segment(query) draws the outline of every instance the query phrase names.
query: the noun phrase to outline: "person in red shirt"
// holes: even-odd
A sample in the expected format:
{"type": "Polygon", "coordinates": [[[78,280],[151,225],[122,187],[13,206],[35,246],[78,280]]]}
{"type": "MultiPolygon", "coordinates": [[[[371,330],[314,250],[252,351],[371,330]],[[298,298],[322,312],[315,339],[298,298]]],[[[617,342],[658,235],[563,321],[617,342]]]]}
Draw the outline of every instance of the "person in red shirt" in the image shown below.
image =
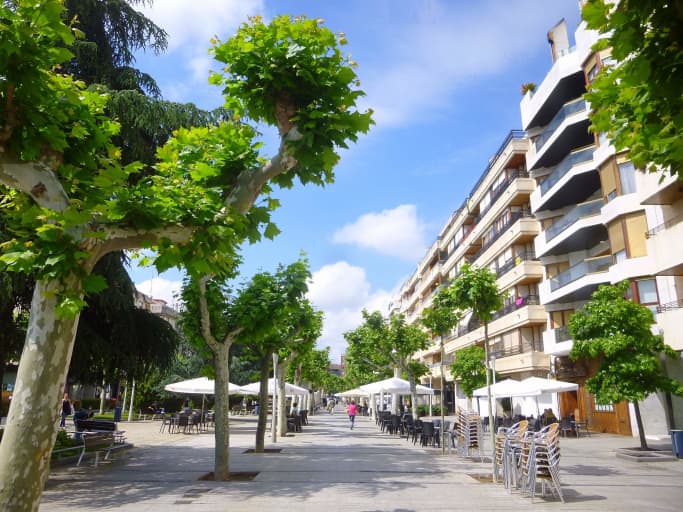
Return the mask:
{"type": "Polygon", "coordinates": [[[350,421],[350,429],[353,430],[354,426],[355,418],[357,411],[357,405],[356,405],[354,400],[351,400],[351,401],[348,407],[348,413],[350,421]]]}

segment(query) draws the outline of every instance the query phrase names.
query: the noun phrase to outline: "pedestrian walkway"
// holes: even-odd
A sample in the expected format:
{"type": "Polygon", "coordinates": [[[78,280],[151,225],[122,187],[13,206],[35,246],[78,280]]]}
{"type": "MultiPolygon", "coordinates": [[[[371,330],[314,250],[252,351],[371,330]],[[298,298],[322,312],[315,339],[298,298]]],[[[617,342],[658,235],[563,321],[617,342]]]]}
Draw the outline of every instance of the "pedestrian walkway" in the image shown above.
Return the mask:
{"type": "Polygon", "coordinates": [[[561,439],[561,476],[566,504],[551,497],[531,503],[529,499],[477,478],[490,473],[490,464],[465,460],[453,454],[443,456],[440,449],[420,447],[397,437],[380,433],[371,417],[357,417],[354,430],[350,430],[346,414],[311,416],[303,432],[280,439],[274,446],[267,436],[267,448],[280,448],[280,453],[250,454],[244,451],[254,446],[255,417],[231,417],[231,472],[258,472],[252,481],[215,482],[198,480],[201,476],[213,470],[213,433],[191,434],[159,433],[159,422],[121,423],[135,447],[126,459],[96,468],[67,466],[53,469],[40,508],[42,512],[109,510],[160,512],[184,511],[205,512],[221,510],[270,512],[294,510],[298,512],[369,511],[415,512],[472,510],[497,511],[525,509],[537,511],[619,511],[638,510],[679,511],[683,502],[683,461],[638,463],[615,457],[615,448],[637,446],[637,439],[598,433],[590,438],[561,439]]]}

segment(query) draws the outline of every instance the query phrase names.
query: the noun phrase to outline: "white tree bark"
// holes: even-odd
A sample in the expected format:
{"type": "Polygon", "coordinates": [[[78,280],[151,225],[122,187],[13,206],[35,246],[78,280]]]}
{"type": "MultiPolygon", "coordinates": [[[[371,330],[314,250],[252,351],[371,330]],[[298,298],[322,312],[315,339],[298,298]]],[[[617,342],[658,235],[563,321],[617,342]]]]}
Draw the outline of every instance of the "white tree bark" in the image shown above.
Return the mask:
{"type": "Polygon", "coordinates": [[[4,512],[21,512],[37,510],[44,484],[48,477],[50,457],[56,436],[56,407],[62,395],[78,323],[78,317],[58,318],[55,313],[59,294],[79,288],[79,279],[72,275],[60,280],[41,280],[37,282],[32,301],[28,331],[17,376],[6,427],[0,449],[0,509],[4,512]]]}
{"type": "Polygon", "coordinates": [[[214,479],[218,481],[230,480],[230,463],[229,442],[230,438],[229,411],[229,396],[228,392],[229,372],[229,354],[230,344],[219,343],[214,353],[215,371],[215,418],[214,479]]]}
{"type": "Polygon", "coordinates": [[[279,436],[282,437],[286,436],[287,432],[287,421],[286,398],[285,384],[286,384],[285,374],[288,364],[288,359],[285,360],[278,363],[278,368],[277,372],[278,376],[277,406],[278,410],[277,415],[279,436]]]}

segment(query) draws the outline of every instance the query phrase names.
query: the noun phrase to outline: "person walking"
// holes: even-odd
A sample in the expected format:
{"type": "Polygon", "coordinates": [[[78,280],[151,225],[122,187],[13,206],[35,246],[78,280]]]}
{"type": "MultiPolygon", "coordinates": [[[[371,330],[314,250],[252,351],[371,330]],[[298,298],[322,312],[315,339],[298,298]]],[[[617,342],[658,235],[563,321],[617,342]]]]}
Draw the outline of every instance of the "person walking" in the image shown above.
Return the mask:
{"type": "Polygon", "coordinates": [[[348,407],[348,412],[350,423],[350,429],[353,430],[355,421],[355,417],[357,412],[357,406],[355,402],[356,401],[352,399],[348,407]]]}
{"type": "Polygon", "coordinates": [[[67,416],[73,415],[73,409],[68,393],[64,393],[62,403],[61,410],[61,414],[60,427],[65,428],[66,426],[66,420],[67,416]]]}

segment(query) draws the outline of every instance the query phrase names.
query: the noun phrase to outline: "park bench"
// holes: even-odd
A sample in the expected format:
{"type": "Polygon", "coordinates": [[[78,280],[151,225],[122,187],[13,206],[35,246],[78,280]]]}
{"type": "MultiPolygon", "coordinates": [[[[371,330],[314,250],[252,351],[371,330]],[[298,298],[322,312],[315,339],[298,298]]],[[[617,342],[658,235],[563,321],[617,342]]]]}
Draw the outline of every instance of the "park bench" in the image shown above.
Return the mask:
{"type": "Polygon", "coordinates": [[[128,444],[117,444],[115,441],[115,436],[113,432],[82,432],[82,439],[83,443],[81,453],[76,466],[79,466],[87,452],[95,454],[95,461],[94,465],[98,466],[100,459],[100,454],[105,452],[104,460],[108,460],[113,451],[121,450],[125,455],[128,444]]]}
{"type": "Polygon", "coordinates": [[[121,444],[125,443],[124,431],[117,430],[115,422],[110,420],[79,419],[75,421],[77,432],[111,432],[114,437],[115,444],[121,444]]]}

